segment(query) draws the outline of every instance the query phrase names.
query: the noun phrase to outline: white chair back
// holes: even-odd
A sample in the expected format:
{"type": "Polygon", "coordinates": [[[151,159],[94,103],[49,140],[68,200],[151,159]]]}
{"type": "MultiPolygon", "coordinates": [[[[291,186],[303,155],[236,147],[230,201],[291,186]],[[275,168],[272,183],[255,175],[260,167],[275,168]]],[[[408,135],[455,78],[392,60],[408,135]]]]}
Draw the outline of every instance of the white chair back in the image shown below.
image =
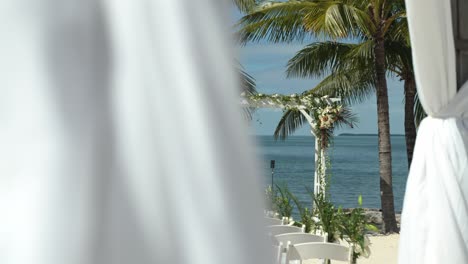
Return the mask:
{"type": "Polygon", "coordinates": [[[298,260],[300,264],[303,260],[318,259],[327,259],[341,261],[347,261],[348,263],[352,263],[352,255],[353,249],[349,247],[342,245],[332,243],[314,242],[309,243],[305,243],[290,245],[287,254],[288,264],[292,262],[298,260]]]}
{"type": "Polygon", "coordinates": [[[303,233],[303,228],[293,226],[283,225],[271,225],[273,226],[268,226],[266,229],[268,234],[273,237],[280,234],[293,233],[303,233]]]}
{"type": "Polygon", "coordinates": [[[282,243],[283,245],[287,245],[289,241],[292,244],[299,244],[313,242],[326,242],[325,239],[327,238],[320,236],[311,234],[303,233],[287,233],[283,234],[275,235],[275,239],[279,242],[277,243],[282,243]]]}
{"type": "Polygon", "coordinates": [[[281,234],[274,237],[280,246],[279,249],[275,248],[275,250],[279,250],[280,251],[280,255],[279,262],[276,263],[282,264],[281,259],[285,257],[287,264],[287,257],[288,256],[283,256],[287,254],[287,249],[289,245],[293,244],[297,244],[313,242],[326,242],[326,237],[324,237],[312,234],[302,233],[288,233],[284,234],[281,234]]]}
{"type": "Polygon", "coordinates": [[[282,252],[283,246],[282,242],[277,245],[273,245],[273,251],[275,255],[275,263],[281,264],[281,259],[283,256],[282,252]]]}
{"type": "Polygon", "coordinates": [[[265,225],[269,226],[276,225],[283,225],[283,220],[274,218],[265,217],[264,219],[265,225]]]}

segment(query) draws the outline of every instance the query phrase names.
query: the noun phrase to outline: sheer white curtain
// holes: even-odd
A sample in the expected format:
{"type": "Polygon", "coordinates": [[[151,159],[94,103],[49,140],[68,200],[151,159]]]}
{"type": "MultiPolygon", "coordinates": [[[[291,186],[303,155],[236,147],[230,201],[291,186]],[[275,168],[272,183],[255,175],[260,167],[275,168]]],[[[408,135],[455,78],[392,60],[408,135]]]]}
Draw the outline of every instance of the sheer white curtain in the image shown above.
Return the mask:
{"type": "Polygon", "coordinates": [[[0,0],[0,230],[0,263],[4,264],[163,263],[230,264],[267,263],[267,256],[262,237],[262,209],[259,174],[256,169],[252,146],[238,108],[237,75],[232,71],[233,55],[230,47],[227,5],[219,0],[182,1],[122,0],[116,1],[76,0],[0,0]]]}
{"type": "Polygon", "coordinates": [[[399,263],[468,263],[468,162],[467,155],[468,143],[468,83],[457,92],[455,54],[450,3],[452,1],[428,0],[406,0],[418,92],[420,98],[425,110],[429,116],[424,120],[419,128],[412,166],[410,170],[404,202],[399,252],[399,263]]]}

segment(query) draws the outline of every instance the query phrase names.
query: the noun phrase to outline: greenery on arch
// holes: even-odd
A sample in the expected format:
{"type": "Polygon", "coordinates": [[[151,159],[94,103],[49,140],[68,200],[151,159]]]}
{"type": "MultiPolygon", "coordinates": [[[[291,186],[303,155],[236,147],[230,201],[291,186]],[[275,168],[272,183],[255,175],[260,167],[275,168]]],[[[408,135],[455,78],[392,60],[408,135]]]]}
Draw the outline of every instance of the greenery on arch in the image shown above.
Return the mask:
{"type": "Polygon", "coordinates": [[[335,129],[344,126],[354,127],[357,121],[356,116],[351,112],[350,108],[338,99],[315,95],[309,92],[307,93],[286,95],[278,94],[243,93],[242,97],[245,101],[244,103],[254,107],[270,107],[283,109],[283,115],[276,128],[274,135],[276,139],[285,139],[306,123],[310,123],[312,132],[318,139],[323,149],[328,148],[335,129]]]}

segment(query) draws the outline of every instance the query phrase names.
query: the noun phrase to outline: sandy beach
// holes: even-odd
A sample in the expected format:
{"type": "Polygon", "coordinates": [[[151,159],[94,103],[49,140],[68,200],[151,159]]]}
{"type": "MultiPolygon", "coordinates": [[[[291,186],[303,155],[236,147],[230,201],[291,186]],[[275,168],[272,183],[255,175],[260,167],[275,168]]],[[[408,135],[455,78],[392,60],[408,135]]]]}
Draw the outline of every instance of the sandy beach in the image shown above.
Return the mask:
{"type": "Polygon", "coordinates": [[[370,237],[371,244],[370,249],[371,247],[371,255],[368,259],[364,258],[357,259],[358,264],[397,264],[398,250],[399,234],[393,234],[395,235],[380,236],[376,236],[370,237]]]}

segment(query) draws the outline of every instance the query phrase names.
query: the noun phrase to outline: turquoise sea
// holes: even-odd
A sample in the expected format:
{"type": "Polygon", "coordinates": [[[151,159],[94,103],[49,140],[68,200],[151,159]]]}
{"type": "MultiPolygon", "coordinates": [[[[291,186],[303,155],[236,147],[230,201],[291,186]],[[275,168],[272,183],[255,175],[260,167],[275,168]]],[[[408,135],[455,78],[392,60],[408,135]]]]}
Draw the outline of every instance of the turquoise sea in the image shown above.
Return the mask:
{"type": "MultiPolygon", "coordinates": [[[[356,207],[358,196],[362,194],[364,207],[371,208],[381,208],[380,203],[378,149],[378,137],[371,135],[364,136],[338,136],[334,138],[330,151],[331,167],[331,184],[330,188],[331,198],[335,205],[347,208],[356,207]]],[[[271,182],[270,160],[275,160],[274,183],[286,182],[290,190],[302,201],[310,204],[310,198],[304,186],[308,186],[313,189],[314,165],[314,138],[310,136],[292,136],[284,141],[275,141],[273,136],[257,136],[258,153],[263,160],[263,168],[266,185],[271,182]]],[[[408,172],[406,154],[405,140],[404,136],[392,136],[393,187],[396,211],[401,211],[408,172]]]]}

